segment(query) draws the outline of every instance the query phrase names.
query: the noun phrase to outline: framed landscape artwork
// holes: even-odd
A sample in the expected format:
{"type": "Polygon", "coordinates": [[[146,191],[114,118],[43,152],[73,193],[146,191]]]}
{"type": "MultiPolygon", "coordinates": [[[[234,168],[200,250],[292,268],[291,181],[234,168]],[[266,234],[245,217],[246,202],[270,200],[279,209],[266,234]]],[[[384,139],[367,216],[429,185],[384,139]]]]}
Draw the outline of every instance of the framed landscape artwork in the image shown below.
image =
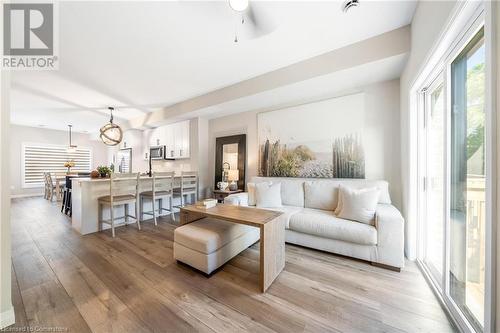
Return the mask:
{"type": "Polygon", "coordinates": [[[363,145],[363,139],[361,135],[365,120],[364,94],[360,93],[293,107],[258,114],[259,160],[259,175],[271,177],[339,178],[365,178],[365,157],[363,145]]]}

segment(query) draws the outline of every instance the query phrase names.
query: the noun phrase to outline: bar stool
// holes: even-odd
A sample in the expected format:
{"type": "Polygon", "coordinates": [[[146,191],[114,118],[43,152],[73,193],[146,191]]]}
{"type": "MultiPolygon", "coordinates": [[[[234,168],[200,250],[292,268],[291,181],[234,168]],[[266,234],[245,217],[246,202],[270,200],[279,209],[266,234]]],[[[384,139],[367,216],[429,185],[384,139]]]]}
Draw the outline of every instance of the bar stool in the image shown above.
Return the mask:
{"type": "MultiPolygon", "coordinates": [[[[179,208],[183,207],[185,203],[185,197],[190,196],[192,197],[190,198],[195,200],[191,202],[195,204],[198,199],[198,172],[181,172],[181,178],[180,187],[174,189],[173,191],[174,197],[180,197],[180,205],[174,207],[179,208]]],[[[175,215],[173,215],[173,219],[175,220],[175,215]]]]}
{"type": "Polygon", "coordinates": [[[139,204],[139,179],[140,175],[139,173],[129,174],[122,174],[112,173],[110,181],[110,195],[105,196],[98,198],[99,212],[99,227],[101,227],[103,223],[110,224],[112,231],[112,237],[115,238],[115,219],[125,219],[124,225],[128,224],[130,218],[135,219],[138,230],[141,230],[140,224],[138,202],[139,204]],[[114,208],[117,206],[124,206],[125,211],[125,215],[122,217],[115,218],[114,213],[114,208]],[[106,205],[110,208],[110,220],[103,220],[103,209],[106,205]],[[135,216],[129,215],[129,205],[134,203],[135,209],[135,216]]]}
{"type": "Polygon", "coordinates": [[[72,216],[72,197],[71,199],[72,191],[72,178],[76,177],[76,175],[66,175],[65,180],[65,185],[63,194],[61,212],[65,213],[67,215],[72,216]]]}
{"type": "Polygon", "coordinates": [[[148,191],[140,193],[140,218],[142,222],[144,219],[144,214],[153,216],[155,227],[157,224],[157,216],[161,215],[162,211],[168,211],[172,217],[173,213],[173,188],[174,172],[154,172],[152,178],[152,191],[148,191]],[[152,203],[152,211],[144,212],[144,205],[145,201],[152,203]],[[169,209],[163,208],[163,199],[169,199],[169,209]],[[158,201],[159,205],[158,209],[156,209],[156,201],[158,201]]]}

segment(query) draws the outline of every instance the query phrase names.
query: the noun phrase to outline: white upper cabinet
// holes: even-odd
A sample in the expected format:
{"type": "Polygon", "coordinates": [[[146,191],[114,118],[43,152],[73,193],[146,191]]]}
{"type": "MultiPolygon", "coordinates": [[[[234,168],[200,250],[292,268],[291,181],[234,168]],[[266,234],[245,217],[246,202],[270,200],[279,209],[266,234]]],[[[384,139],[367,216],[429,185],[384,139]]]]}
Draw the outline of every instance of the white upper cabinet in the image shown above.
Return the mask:
{"type": "Polygon", "coordinates": [[[144,131],[144,142],[148,142],[150,146],[155,146],[162,145],[166,146],[166,159],[173,159],[190,158],[190,120],[184,121],[166,125],[150,130],[144,131]]]}
{"type": "Polygon", "coordinates": [[[182,158],[186,158],[190,157],[190,123],[189,121],[181,122],[182,126],[182,142],[180,156],[182,158]]]}
{"type": "Polygon", "coordinates": [[[175,135],[173,125],[175,124],[170,124],[165,126],[166,144],[166,157],[169,158],[175,158],[175,135]]]}
{"type": "Polygon", "coordinates": [[[149,136],[149,145],[152,146],[157,146],[164,145],[166,144],[165,139],[165,130],[164,126],[151,130],[151,134],[149,136]]]}

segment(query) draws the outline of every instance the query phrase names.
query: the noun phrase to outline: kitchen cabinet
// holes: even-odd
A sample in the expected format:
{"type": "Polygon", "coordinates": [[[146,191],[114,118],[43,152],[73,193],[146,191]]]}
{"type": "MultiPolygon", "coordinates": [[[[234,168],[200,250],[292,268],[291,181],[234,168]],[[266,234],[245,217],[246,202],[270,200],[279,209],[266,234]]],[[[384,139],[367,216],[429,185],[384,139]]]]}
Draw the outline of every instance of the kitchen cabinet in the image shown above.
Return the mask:
{"type": "Polygon", "coordinates": [[[162,126],[151,130],[151,132],[149,136],[149,146],[159,146],[164,145],[166,144],[165,135],[165,126],[162,126]]]}
{"type": "Polygon", "coordinates": [[[158,127],[154,129],[144,131],[143,142],[147,142],[149,145],[147,152],[149,152],[149,147],[164,145],[166,148],[166,159],[181,159],[190,157],[190,120],[179,122],[158,127]]]}

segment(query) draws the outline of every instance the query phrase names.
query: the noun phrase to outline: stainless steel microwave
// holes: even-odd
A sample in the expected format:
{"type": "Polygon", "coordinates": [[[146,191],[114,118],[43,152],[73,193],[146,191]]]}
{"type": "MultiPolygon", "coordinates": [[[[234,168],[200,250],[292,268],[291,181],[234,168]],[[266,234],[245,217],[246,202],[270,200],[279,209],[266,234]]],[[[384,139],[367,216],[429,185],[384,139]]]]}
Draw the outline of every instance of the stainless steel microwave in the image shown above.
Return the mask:
{"type": "Polygon", "coordinates": [[[166,151],[166,147],[164,146],[153,146],[155,147],[150,147],[150,158],[154,160],[166,159],[165,153],[166,151]]]}

